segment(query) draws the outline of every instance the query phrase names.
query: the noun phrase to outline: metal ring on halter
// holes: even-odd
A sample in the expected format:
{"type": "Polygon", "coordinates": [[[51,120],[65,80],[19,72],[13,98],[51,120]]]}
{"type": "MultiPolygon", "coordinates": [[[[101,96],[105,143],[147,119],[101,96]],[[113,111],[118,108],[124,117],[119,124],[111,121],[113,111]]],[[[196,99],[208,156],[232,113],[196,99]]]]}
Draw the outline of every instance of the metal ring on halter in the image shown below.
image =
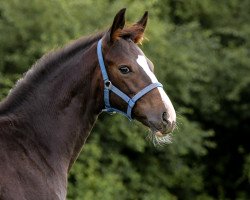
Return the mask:
{"type": "Polygon", "coordinates": [[[104,83],[105,88],[109,89],[110,90],[112,86],[112,84],[110,80],[106,80],[104,83]]]}

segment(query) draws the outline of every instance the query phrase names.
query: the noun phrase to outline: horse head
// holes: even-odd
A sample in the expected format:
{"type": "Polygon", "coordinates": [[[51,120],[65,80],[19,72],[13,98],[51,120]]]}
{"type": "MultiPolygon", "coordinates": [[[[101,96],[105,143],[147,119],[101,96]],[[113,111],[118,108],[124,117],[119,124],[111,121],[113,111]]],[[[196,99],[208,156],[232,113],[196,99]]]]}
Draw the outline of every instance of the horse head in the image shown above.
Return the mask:
{"type": "Polygon", "coordinates": [[[125,28],[125,9],[121,9],[117,14],[114,19],[112,26],[99,42],[98,47],[99,48],[98,53],[99,63],[101,67],[104,81],[104,97],[106,110],[109,112],[117,111],[122,113],[130,119],[136,119],[151,129],[154,136],[162,139],[174,130],[176,122],[176,114],[173,106],[168,96],[154,74],[154,65],[145,55],[138,45],[142,41],[148,18],[148,12],[145,12],[141,19],[131,26],[125,28]]]}

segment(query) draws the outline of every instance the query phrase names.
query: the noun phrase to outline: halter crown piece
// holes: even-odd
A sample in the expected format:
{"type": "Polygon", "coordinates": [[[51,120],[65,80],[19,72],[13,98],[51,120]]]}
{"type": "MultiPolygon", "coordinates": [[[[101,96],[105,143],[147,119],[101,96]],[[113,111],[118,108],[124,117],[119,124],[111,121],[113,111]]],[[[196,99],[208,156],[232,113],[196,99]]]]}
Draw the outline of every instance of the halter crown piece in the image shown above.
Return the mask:
{"type": "Polygon", "coordinates": [[[103,111],[110,113],[120,113],[124,115],[130,120],[132,120],[131,113],[136,101],[146,94],[152,90],[157,87],[163,87],[161,83],[158,82],[150,84],[141,90],[135,95],[131,98],[124,93],[112,84],[113,83],[109,80],[104,61],[102,53],[102,39],[99,39],[97,47],[97,51],[98,59],[102,74],[104,82],[104,98],[105,108],[103,111]],[[111,91],[117,95],[125,101],[128,105],[127,109],[127,113],[124,112],[118,109],[114,108],[111,107],[109,98],[110,92],[111,91]]]}

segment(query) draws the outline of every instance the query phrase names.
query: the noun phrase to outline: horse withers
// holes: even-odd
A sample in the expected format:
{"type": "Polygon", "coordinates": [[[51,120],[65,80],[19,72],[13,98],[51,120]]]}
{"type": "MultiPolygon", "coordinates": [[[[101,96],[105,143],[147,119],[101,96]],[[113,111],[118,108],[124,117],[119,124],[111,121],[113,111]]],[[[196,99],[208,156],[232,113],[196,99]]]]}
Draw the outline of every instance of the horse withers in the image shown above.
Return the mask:
{"type": "Polygon", "coordinates": [[[62,49],[45,55],[37,62],[15,86],[5,100],[0,103],[0,200],[31,200],[66,199],[67,175],[77,157],[89,134],[98,116],[102,111],[122,113],[130,119],[136,119],[150,128],[153,136],[158,142],[165,142],[168,138],[168,133],[172,132],[175,126],[176,114],[171,102],[153,72],[153,65],[137,45],[143,38],[143,34],[146,27],[148,16],[147,11],[138,22],[131,26],[125,28],[125,8],[117,12],[110,30],[85,38],[79,39],[62,49]]]}

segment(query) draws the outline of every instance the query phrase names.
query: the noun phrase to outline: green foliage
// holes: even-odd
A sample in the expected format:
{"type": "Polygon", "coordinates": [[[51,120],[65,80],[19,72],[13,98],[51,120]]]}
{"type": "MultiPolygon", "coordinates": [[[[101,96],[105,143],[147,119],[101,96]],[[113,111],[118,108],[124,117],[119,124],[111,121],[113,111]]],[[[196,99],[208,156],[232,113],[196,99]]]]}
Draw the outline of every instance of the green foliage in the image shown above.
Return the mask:
{"type": "Polygon", "coordinates": [[[69,176],[69,188],[68,199],[93,199],[174,200],[181,199],[186,200],[197,199],[201,200],[224,199],[250,199],[250,180],[250,151],[248,139],[250,116],[249,112],[250,108],[250,51],[250,2],[246,0],[224,0],[220,1],[208,0],[187,0],[183,1],[169,0],[132,1],[128,0],[117,1],[109,0],[74,0],[70,1],[62,0],[45,1],[33,0],[1,0],[0,5],[0,99],[4,98],[17,79],[40,57],[45,53],[83,35],[88,35],[96,31],[106,29],[111,23],[115,13],[122,7],[127,7],[127,19],[132,22],[138,19],[146,9],[150,11],[150,17],[146,37],[149,41],[145,40],[142,46],[143,51],[154,63],[156,73],[174,104],[178,114],[178,129],[174,134],[172,144],[165,147],[156,148],[146,139],[147,131],[141,124],[129,122],[121,116],[109,116],[102,114],[83,149],[69,176]]]}
{"type": "Polygon", "coordinates": [[[147,130],[141,125],[136,123],[131,125],[124,117],[118,116],[112,116],[106,117],[101,116],[101,123],[97,124],[86,144],[83,149],[83,151],[73,169],[69,178],[70,182],[70,192],[68,196],[69,199],[157,199],[178,199],[178,195],[173,192],[177,188],[182,192],[183,199],[187,194],[189,199],[193,199],[196,193],[203,194],[204,185],[204,181],[200,174],[205,169],[199,158],[207,153],[206,147],[210,146],[209,142],[201,142],[207,140],[213,133],[202,131],[196,123],[190,123],[183,117],[178,122],[182,124],[179,132],[175,135],[173,144],[166,147],[155,148],[146,140],[147,130]],[[187,135],[184,138],[182,134],[187,135]]]}
{"type": "Polygon", "coordinates": [[[15,75],[10,75],[5,77],[5,76],[2,75],[2,73],[0,73],[0,89],[1,87],[0,96],[0,100],[4,98],[6,95],[7,97],[7,95],[9,91],[13,86],[15,82],[19,77],[20,76],[13,74],[15,75]]]}

